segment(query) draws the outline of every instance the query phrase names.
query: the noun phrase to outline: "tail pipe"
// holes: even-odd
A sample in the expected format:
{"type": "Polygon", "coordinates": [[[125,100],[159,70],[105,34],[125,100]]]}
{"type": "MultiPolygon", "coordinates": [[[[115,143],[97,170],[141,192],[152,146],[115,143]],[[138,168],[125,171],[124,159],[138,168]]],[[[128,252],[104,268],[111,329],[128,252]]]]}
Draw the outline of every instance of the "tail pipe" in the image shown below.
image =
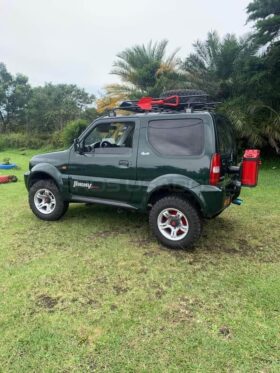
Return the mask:
{"type": "Polygon", "coordinates": [[[239,198],[237,198],[233,200],[232,203],[240,206],[243,202],[243,200],[239,198]]]}

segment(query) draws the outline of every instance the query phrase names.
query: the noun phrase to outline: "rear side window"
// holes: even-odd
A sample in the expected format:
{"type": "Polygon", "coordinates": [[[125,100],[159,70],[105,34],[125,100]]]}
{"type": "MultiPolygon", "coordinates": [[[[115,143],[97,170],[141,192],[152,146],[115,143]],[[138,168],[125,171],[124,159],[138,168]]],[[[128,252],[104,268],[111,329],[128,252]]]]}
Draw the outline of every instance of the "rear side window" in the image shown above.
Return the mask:
{"type": "Polygon", "coordinates": [[[148,139],[150,143],[154,148],[157,151],[163,155],[170,156],[179,156],[198,155],[202,154],[204,146],[204,127],[202,119],[179,119],[177,120],[158,120],[149,122],[148,131],[148,139]]]}
{"type": "Polygon", "coordinates": [[[218,140],[219,149],[220,153],[225,154],[230,154],[235,151],[235,138],[233,129],[231,123],[224,117],[216,117],[216,125],[218,140]]]}

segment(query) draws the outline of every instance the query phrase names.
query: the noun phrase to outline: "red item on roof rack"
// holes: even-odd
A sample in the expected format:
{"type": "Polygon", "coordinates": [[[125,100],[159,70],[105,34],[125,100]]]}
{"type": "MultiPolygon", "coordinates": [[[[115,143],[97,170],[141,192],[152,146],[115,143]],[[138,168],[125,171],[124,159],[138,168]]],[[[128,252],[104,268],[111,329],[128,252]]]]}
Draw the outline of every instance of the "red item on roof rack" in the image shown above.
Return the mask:
{"type": "Polygon", "coordinates": [[[178,95],[172,95],[167,97],[161,98],[144,97],[139,100],[127,100],[122,102],[119,107],[112,109],[113,116],[116,116],[115,110],[122,110],[141,113],[146,112],[162,112],[173,113],[180,112],[188,110],[192,112],[196,110],[213,110],[217,104],[221,102],[208,102],[207,99],[208,95],[203,93],[204,94],[193,94],[184,96],[178,95]]]}
{"type": "Polygon", "coordinates": [[[161,105],[171,107],[176,107],[179,105],[180,99],[178,95],[174,95],[163,99],[154,99],[151,97],[144,97],[142,98],[137,102],[137,106],[143,110],[152,110],[152,106],[155,105],[161,105]]]}

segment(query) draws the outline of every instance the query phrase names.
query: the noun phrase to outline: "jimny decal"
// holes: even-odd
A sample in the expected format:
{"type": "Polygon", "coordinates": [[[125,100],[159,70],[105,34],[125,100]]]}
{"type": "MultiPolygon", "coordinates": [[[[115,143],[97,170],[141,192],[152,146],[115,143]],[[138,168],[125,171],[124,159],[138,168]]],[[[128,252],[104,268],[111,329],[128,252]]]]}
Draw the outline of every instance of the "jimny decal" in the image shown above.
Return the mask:
{"type": "Polygon", "coordinates": [[[93,184],[89,182],[80,182],[75,180],[73,184],[73,186],[74,188],[79,187],[85,188],[90,190],[91,189],[98,189],[98,187],[97,187],[93,184]]]}

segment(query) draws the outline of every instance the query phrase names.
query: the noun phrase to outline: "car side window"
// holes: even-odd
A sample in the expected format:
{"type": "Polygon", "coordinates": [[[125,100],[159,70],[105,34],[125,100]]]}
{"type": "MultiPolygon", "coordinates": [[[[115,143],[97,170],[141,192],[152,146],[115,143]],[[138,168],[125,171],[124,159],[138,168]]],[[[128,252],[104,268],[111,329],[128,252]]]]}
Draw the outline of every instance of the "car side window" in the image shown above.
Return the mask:
{"type": "Polygon", "coordinates": [[[93,129],[86,137],[84,141],[85,152],[93,152],[101,154],[122,154],[128,151],[132,148],[133,144],[133,137],[135,126],[135,122],[105,122],[96,125],[93,129]]]}
{"type": "Polygon", "coordinates": [[[198,156],[202,154],[204,147],[204,125],[202,119],[189,118],[184,119],[166,120],[154,120],[149,122],[148,131],[148,139],[153,148],[161,154],[167,156],[198,156]]]}
{"type": "Polygon", "coordinates": [[[234,151],[235,147],[234,136],[234,132],[230,122],[224,117],[220,116],[216,116],[216,126],[218,138],[219,150],[222,154],[230,154],[234,151]]]}

